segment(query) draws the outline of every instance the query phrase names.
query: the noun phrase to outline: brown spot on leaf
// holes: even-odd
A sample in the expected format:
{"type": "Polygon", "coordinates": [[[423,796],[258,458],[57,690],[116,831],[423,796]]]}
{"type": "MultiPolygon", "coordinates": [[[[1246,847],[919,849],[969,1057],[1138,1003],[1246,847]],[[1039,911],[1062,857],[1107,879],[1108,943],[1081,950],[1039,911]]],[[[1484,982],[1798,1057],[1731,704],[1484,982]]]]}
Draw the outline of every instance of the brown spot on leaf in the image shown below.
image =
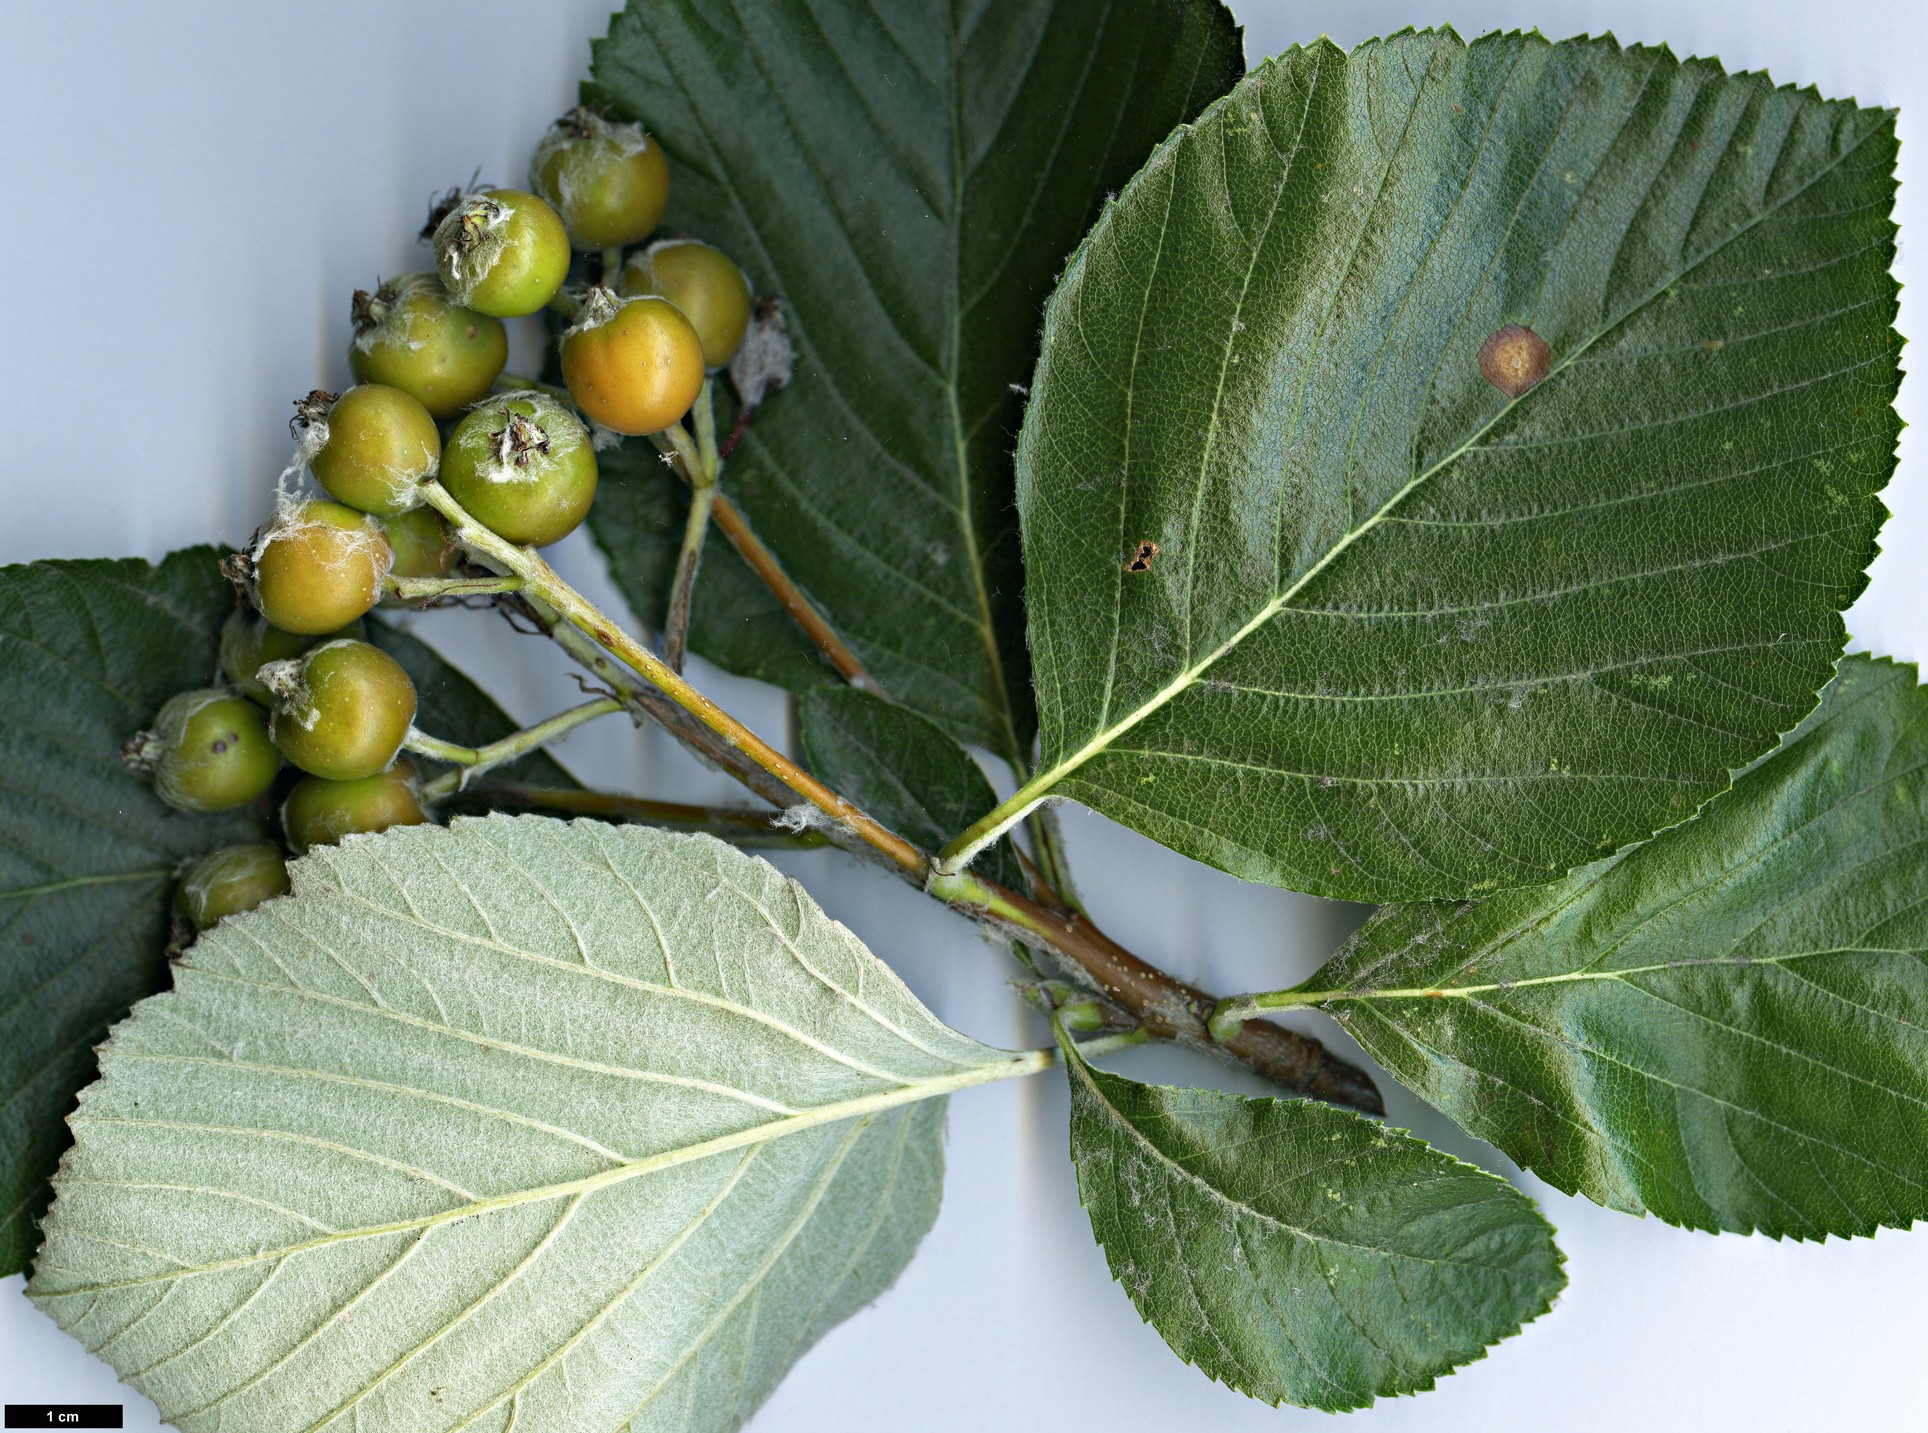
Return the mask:
{"type": "Polygon", "coordinates": [[[1142,540],[1134,545],[1131,555],[1124,564],[1124,570],[1128,573],[1143,573],[1149,571],[1160,550],[1159,544],[1149,540],[1142,540]]]}
{"type": "Polygon", "coordinates": [[[1517,324],[1507,324],[1492,333],[1481,346],[1478,356],[1479,367],[1485,379],[1511,398],[1518,398],[1546,377],[1550,368],[1550,348],[1544,339],[1530,328],[1517,324]]]}

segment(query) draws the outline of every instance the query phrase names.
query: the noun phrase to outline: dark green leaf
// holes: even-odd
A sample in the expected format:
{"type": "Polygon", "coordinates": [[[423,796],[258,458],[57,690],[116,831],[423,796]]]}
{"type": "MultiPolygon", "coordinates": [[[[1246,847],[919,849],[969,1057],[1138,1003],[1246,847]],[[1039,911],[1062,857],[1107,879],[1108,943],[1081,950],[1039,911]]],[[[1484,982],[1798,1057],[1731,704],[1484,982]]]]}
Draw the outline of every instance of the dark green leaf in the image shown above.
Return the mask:
{"type": "Polygon", "coordinates": [[[1928,701],[1910,667],[1851,656],[1811,721],[1691,822],[1553,885],[1458,907],[1421,904],[1382,911],[1306,988],[1303,1000],[1333,1011],[1378,1061],[1449,1115],[1561,1189],[1687,1226],[1812,1237],[1866,1233],[1928,1217],[1928,838],[1928,701]]]}
{"type": "Polygon", "coordinates": [[[1548,1309],[1566,1279],[1550,1227],[1526,1197],[1501,1180],[1363,1116],[1326,1105],[1144,1084],[1095,1070],[1064,1040],[1071,1090],[1071,1141],[1081,1197],[1110,1267],[1139,1310],[1180,1356],[1214,1378],[1263,1401],[1334,1410],[1359,1408],[1382,1396],[1420,1391],[1548,1309]]]}
{"type": "MultiPolygon", "coordinates": [[[[416,724],[431,735],[465,745],[483,745],[516,731],[519,725],[470,679],[411,634],[377,618],[368,622],[370,641],[391,654],[407,670],[416,687],[418,702],[416,724]]],[[[500,779],[523,781],[546,787],[574,788],[579,783],[549,754],[539,751],[493,770],[492,775],[500,779]]]]}
{"type": "MultiPolygon", "coordinates": [[[[690,500],[687,486],[660,463],[660,454],[646,442],[628,441],[597,456],[602,471],[591,522],[597,541],[611,557],[610,573],[640,623],[661,630],[690,500]]],[[[842,680],[713,525],[706,539],[691,618],[691,648],[729,671],[797,691],[842,680]]]]}
{"type": "MultiPolygon", "coordinates": [[[[849,687],[808,692],[798,702],[798,731],[808,769],[834,789],[914,843],[932,852],[996,801],[990,782],[968,753],[933,722],[889,701],[849,687]]],[[[980,864],[985,875],[1011,889],[1028,893],[1031,887],[1008,839],[987,851],[980,864]]]]}
{"type": "Polygon", "coordinates": [[[1019,453],[1019,487],[1043,753],[1032,795],[1065,794],[1240,877],[1375,902],[1533,884],[1684,819],[1810,709],[1844,641],[1839,612],[1863,587],[1897,435],[1892,115],[1611,41],[1406,34],[1344,54],[1325,42],[1271,61],[1159,152],[1099,222],[1053,298],[1019,453]],[[1551,375],[1514,400],[1483,378],[1479,351],[1505,324],[1527,324],[1551,346],[1551,375]]]}
{"type": "MultiPolygon", "coordinates": [[[[645,122],[666,147],[674,176],[667,229],[692,231],[732,252],[761,291],[784,298],[798,358],[795,383],[769,400],[725,481],[790,573],[816,598],[887,690],[959,738],[1023,760],[1033,723],[1026,671],[1009,445],[1035,349],[1039,310],[1053,278],[1108,191],[1125,182],[1159,138],[1230,84],[1241,68],[1237,31],[1217,0],[984,0],[962,5],[847,0],[656,0],[631,4],[596,48],[585,101],[645,122]]],[[[598,516],[591,519],[619,572],[629,560],[621,531],[598,516]]]]}
{"type": "Polygon", "coordinates": [[[158,567],[142,561],[59,561],[0,568],[0,962],[0,1274],[24,1269],[36,1238],[32,1224],[45,1204],[46,1180],[69,1136],[62,1119],[95,1069],[93,1047],[136,999],[164,985],[170,900],[176,872],[188,859],[224,844],[262,838],[266,808],[201,817],[171,810],[117,760],[119,748],[175,693],[208,684],[215,674],[217,630],[235,602],[210,546],[170,554],[158,567]]]}

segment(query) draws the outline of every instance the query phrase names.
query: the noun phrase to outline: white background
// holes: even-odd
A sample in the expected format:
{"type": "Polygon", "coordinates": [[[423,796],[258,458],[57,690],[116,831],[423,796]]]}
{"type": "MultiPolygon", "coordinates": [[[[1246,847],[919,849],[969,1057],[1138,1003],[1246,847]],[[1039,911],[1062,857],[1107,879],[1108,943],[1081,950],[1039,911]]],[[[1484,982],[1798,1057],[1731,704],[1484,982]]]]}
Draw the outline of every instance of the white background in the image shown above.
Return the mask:
{"type": "MultiPolygon", "coordinates": [[[[429,193],[471,176],[518,183],[533,140],[571,99],[609,0],[467,3],[81,3],[0,5],[0,560],[140,554],[249,534],[286,453],[289,400],[316,385],[342,386],[350,290],[424,259],[412,241],[429,193]]],[[[1389,1086],[1392,1121],[1517,1178],[1558,1226],[1572,1282],[1553,1313],[1419,1400],[1395,1400],[1351,1418],[1374,1432],[1506,1428],[1694,1430],[1924,1427],[1916,1385],[1928,1323],[1928,1232],[1811,1246],[1682,1233],[1555,1194],[1389,1086]]],[[[1061,1081],[1051,1076],[960,1095],[953,1103],[945,1213],[897,1287],[809,1353],[754,1422],[756,1430],[982,1430],[1047,1419],[1060,1430],[1329,1428],[1325,1415],[1261,1407],[1178,1363],[1111,1282],[1074,1196],[1061,1081]]],[[[1553,36],[1606,30],[1874,103],[1901,106],[1903,332],[1921,323],[1923,282],[1907,236],[1928,234],[1919,114],[1928,112],[1928,30],[1913,0],[1324,0],[1242,0],[1250,56],[1328,31],[1344,45],[1406,25],[1451,21],[1465,34],[1535,24],[1553,36]]],[[[1184,861],[1092,816],[1070,812],[1074,868],[1101,922],[1174,971],[1223,991],[1288,984],[1311,972],[1355,919],[1349,908],[1241,883],[1184,861]]],[[[1043,1033],[1006,991],[1009,964],[966,925],[899,884],[827,853],[785,862],[952,1023],[991,1042],[1041,1044],[1043,1033]]],[[[1924,648],[1928,506],[1920,487],[1921,383],[1903,389],[1902,412],[1913,420],[1871,589],[1849,618],[1856,645],[1916,660],[1924,648]]],[[[30,1307],[16,1277],[0,1282],[0,1399],[127,1402],[129,1428],[157,1428],[153,1409],[30,1307]]],[[[469,615],[427,618],[433,640],[529,720],[574,694],[547,646],[469,615]]],[[[612,725],[579,735],[563,759],[595,783],[672,797],[734,799],[672,749],[612,725]]],[[[1135,1053],[1115,1065],[1138,1075],[1248,1089],[1218,1065],[1171,1051],[1135,1053]]],[[[703,671],[713,691],[764,732],[781,733],[781,706],[767,692],[703,671]]],[[[559,548],[562,571],[597,596],[610,595],[598,558],[581,533],[559,548]]]]}

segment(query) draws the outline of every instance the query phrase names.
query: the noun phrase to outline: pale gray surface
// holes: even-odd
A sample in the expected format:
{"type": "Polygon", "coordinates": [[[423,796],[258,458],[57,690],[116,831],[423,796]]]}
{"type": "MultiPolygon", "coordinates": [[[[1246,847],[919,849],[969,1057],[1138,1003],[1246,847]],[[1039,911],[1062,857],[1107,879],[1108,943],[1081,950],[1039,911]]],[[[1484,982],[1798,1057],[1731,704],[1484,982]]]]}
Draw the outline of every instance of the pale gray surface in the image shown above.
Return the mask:
{"type": "MultiPolygon", "coordinates": [[[[6,433],[0,559],[160,553],[213,536],[236,542],[265,514],[294,395],[345,378],[348,292],[380,273],[426,262],[412,238],[429,194],[471,174],[513,183],[541,126],[568,103],[608,1],[278,5],[178,1],[171,5],[9,5],[0,70],[0,188],[10,204],[0,246],[0,430],[6,433]]],[[[1551,1315],[1432,1393],[1352,1416],[1375,1430],[1916,1427],[1928,1235],[1807,1246],[1693,1235],[1607,1213],[1522,1178],[1559,1229],[1573,1284],[1551,1315]]],[[[1044,1079],[968,1092],[953,1100],[946,1211],[896,1289],[809,1354],[754,1423],[755,1429],[957,1433],[1047,1418],[1061,1430],[1328,1428],[1326,1415],[1266,1409],[1213,1385],[1171,1357],[1110,1281],[1072,1188],[1062,1085],[1044,1079]]],[[[1534,23],[1551,35],[1605,30],[1902,109],[1903,332],[1917,326],[1923,288],[1905,235],[1928,230],[1919,115],[1928,105],[1928,24],[1903,0],[1593,0],[1462,0],[1449,6],[1401,0],[1241,0],[1253,56],[1327,29],[1344,44],[1408,24],[1453,20],[1465,34],[1534,23]]],[[[1313,970],[1348,925],[1346,908],[1240,883],[1181,861],[1100,820],[1070,812],[1074,863],[1102,921],[1150,955],[1223,989],[1287,982],[1313,970]]],[[[1036,1043],[1043,1035],[1004,990],[1008,960],[908,888],[827,855],[783,862],[898,970],[941,1017],[994,1044],[1036,1043]]],[[[1928,644],[1928,502],[1910,471],[1922,450],[1920,384],[1903,387],[1903,463],[1873,587],[1849,618],[1858,644],[1913,661],[1928,644]]],[[[128,1400],[128,1428],[156,1428],[153,1411],[22,1300],[15,1278],[0,1285],[0,1400],[128,1400]]],[[[434,617],[424,635],[490,683],[517,715],[537,719],[574,694],[552,652],[482,616],[434,617]]],[[[569,742],[563,759],[599,783],[688,798],[732,794],[668,748],[605,724],[569,742]]],[[[1393,1120],[1506,1173],[1510,1166],[1394,1090],[1393,1120]]],[[[700,672],[712,692],[764,732],[782,731],[781,702],[747,685],[700,672]]],[[[1115,1067],[1139,1076],[1215,1082],[1218,1066],[1143,1052],[1115,1067]]],[[[600,598],[611,591],[580,536],[562,546],[561,568],[600,598]]]]}

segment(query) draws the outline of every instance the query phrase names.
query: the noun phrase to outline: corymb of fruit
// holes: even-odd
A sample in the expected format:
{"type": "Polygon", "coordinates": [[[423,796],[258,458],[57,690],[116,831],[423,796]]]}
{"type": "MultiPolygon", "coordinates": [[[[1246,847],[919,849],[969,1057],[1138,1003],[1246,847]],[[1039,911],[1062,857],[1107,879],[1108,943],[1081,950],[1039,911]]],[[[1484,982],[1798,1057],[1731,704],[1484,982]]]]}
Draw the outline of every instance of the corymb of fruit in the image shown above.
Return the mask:
{"type": "MultiPolygon", "coordinates": [[[[671,176],[662,148],[641,128],[577,108],[558,121],[536,148],[528,191],[500,187],[448,192],[428,225],[437,271],[401,274],[355,294],[349,364],[357,382],[339,393],[318,388],[296,402],[297,455],[326,497],[282,497],[274,517],[226,568],[246,599],[220,629],[218,685],[178,694],[122,749],[126,765],[149,778],[161,799],[184,811],[217,812],[267,798],[286,759],[301,771],[280,802],[282,836],[294,852],[432,819],[414,764],[401,755],[416,716],[416,688],[399,662],[368,641],[364,617],[377,603],[433,599],[436,580],[457,577],[465,553],[454,525],[427,502],[436,483],[472,520],[518,546],[547,547],[581,525],[598,491],[597,441],[585,419],[621,435],[658,435],[687,416],[714,372],[731,364],[752,324],[752,285],[737,263],[711,244],[677,235],[624,256],[623,248],[648,242],[664,216],[671,176]],[[505,376],[508,319],[547,308],[570,316],[557,351],[568,393],[505,376]],[[589,251],[594,287],[565,292],[573,250],[589,251]]],[[[224,846],[185,868],[175,897],[178,917],[195,932],[290,889],[281,846],[224,846]]]]}

